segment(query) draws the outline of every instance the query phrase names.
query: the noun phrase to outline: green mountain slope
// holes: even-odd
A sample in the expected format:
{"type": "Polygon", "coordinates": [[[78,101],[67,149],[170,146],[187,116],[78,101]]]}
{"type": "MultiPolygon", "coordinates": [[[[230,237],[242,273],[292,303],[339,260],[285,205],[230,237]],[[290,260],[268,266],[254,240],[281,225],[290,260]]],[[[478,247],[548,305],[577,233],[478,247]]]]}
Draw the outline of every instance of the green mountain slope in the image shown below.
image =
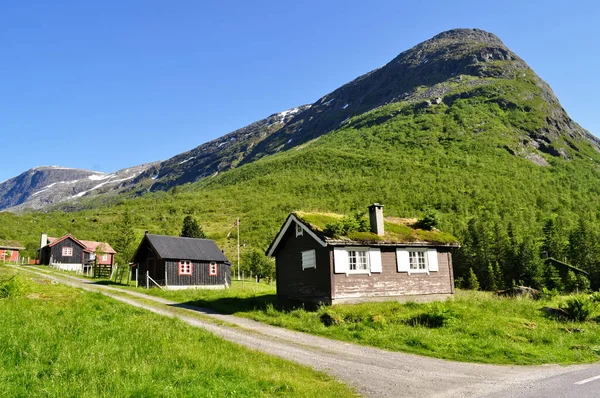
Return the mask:
{"type": "Polygon", "coordinates": [[[265,248],[277,232],[286,215],[293,210],[317,210],[341,213],[364,209],[372,202],[384,203],[386,215],[404,217],[420,216],[434,210],[440,217],[440,228],[458,236],[464,246],[455,257],[456,277],[466,279],[471,268],[486,288],[497,288],[520,282],[535,286],[550,286],[552,275],[542,261],[543,252],[564,259],[590,272],[593,287],[600,287],[600,252],[596,222],[600,203],[600,157],[597,140],[570,119],[548,87],[526,64],[490,33],[458,29],[440,35],[404,53],[383,68],[342,87],[334,98],[360,98],[355,113],[332,116],[317,103],[297,114],[289,123],[306,123],[320,115],[322,130],[306,128],[306,135],[295,133],[295,144],[281,149],[287,133],[284,129],[274,133],[256,145],[256,161],[242,160],[237,168],[177,188],[176,192],[156,192],[136,198],[122,196],[107,203],[98,198],[79,205],[88,209],[73,213],[52,212],[47,214],[1,215],[0,238],[21,239],[33,249],[39,233],[59,234],[69,232],[87,239],[111,239],[116,235],[119,216],[127,208],[132,213],[139,237],[146,229],[155,233],[178,234],[184,215],[195,215],[209,236],[217,240],[231,258],[235,258],[235,239],[225,238],[236,216],[241,218],[241,240],[247,250],[252,247],[265,248]],[[410,87],[400,98],[392,94],[410,87]],[[378,95],[386,101],[374,101],[378,95]],[[392,70],[404,72],[394,76],[392,70]]]}

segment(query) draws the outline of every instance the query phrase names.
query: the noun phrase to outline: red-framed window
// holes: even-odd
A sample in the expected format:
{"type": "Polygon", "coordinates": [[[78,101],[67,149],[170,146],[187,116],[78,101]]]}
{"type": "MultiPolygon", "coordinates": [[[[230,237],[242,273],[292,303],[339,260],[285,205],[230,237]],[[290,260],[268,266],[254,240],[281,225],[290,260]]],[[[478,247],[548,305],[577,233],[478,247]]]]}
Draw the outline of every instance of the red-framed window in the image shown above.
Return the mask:
{"type": "Polygon", "coordinates": [[[191,261],[187,260],[180,260],[178,264],[178,274],[181,275],[192,275],[193,265],[191,261]]]}
{"type": "Polygon", "coordinates": [[[216,262],[211,262],[209,265],[209,276],[217,276],[218,274],[218,266],[216,262]]]}
{"type": "Polygon", "coordinates": [[[71,247],[63,247],[62,250],[62,256],[72,256],[73,254],[73,248],[71,247]]]}

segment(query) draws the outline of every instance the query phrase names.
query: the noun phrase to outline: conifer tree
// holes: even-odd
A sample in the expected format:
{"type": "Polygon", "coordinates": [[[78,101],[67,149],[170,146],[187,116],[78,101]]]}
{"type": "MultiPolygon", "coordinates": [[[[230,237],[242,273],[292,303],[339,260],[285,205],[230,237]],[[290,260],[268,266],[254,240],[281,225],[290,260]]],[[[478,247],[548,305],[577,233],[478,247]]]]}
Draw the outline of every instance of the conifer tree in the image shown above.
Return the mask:
{"type": "Polygon", "coordinates": [[[117,229],[114,242],[114,247],[117,252],[117,259],[120,263],[125,264],[132,260],[135,242],[135,235],[133,227],[133,221],[127,208],[125,210],[116,224],[117,229]]]}
{"type": "Polygon", "coordinates": [[[468,284],[468,288],[472,290],[479,290],[480,286],[478,279],[475,273],[471,267],[469,270],[469,275],[467,283],[468,284]]]}
{"type": "Polygon", "coordinates": [[[207,238],[203,231],[201,226],[198,223],[193,217],[188,215],[184,218],[182,230],[180,235],[181,237],[200,238],[207,238]]]}

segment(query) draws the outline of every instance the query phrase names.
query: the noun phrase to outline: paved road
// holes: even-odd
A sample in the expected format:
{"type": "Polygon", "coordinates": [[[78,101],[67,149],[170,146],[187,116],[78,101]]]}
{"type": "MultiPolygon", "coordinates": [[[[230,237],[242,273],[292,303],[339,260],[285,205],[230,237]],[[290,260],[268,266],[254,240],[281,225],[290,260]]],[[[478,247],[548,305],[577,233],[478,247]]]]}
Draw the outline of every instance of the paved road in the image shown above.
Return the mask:
{"type": "Polygon", "coordinates": [[[93,284],[89,280],[65,275],[28,269],[28,271],[58,282],[91,291],[99,292],[118,300],[166,316],[174,317],[194,326],[204,328],[232,342],[306,365],[330,374],[356,388],[358,392],[366,396],[384,397],[567,397],[596,398],[600,396],[600,364],[567,366],[549,365],[532,367],[484,365],[448,361],[395,352],[337,341],[271,326],[236,316],[219,314],[211,310],[184,306],[171,301],[113,287],[93,284]]]}

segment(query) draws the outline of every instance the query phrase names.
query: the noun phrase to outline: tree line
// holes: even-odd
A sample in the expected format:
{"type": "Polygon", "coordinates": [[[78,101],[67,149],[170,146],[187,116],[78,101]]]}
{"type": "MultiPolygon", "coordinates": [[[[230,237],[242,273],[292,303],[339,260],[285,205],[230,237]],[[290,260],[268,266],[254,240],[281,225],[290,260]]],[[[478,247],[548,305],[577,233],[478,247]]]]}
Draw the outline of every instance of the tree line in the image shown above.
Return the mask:
{"type": "Polygon", "coordinates": [[[498,221],[494,221],[484,218],[472,218],[459,234],[461,241],[461,248],[455,252],[453,259],[457,287],[487,290],[498,290],[520,285],[566,292],[593,290],[600,290],[600,235],[585,217],[580,217],[574,227],[568,228],[557,218],[548,218],[543,224],[542,229],[539,233],[519,231],[511,221],[504,225],[498,221]],[[556,262],[547,259],[554,259],[586,272],[588,275],[568,267],[565,276],[561,276],[556,262]]]}

